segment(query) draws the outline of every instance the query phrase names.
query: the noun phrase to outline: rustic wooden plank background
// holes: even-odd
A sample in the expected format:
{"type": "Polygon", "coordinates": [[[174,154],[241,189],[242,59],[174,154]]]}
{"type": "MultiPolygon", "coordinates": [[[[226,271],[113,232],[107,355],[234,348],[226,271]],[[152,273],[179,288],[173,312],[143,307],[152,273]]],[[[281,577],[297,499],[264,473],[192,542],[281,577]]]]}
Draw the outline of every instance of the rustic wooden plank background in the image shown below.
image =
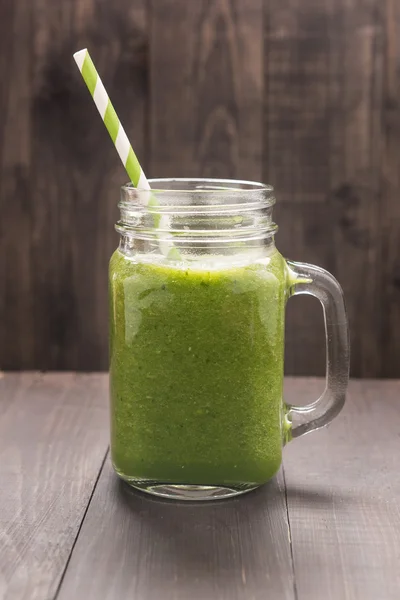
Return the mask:
{"type": "MultiPolygon", "coordinates": [[[[316,263],[331,270],[341,281],[346,295],[352,335],[352,374],[356,376],[400,376],[400,348],[395,333],[400,327],[400,8],[397,0],[197,0],[121,0],[114,4],[100,0],[18,0],[0,2],[0,280],[0,367],[10,369],[26,368],[91,370],[107,368],[107,261],[118,240],[112,227],[117,215],[118,186],[127,179],[70,56],[76,48],[89,47],[148,176],[214,176],[262,179],[277,187],[278,246],[287,257],[316,263]]],[[[299,298],[288,304],[287,373],[322,374],[324,367],[322,323],[316,321],[314,300],[299,298]]]]}

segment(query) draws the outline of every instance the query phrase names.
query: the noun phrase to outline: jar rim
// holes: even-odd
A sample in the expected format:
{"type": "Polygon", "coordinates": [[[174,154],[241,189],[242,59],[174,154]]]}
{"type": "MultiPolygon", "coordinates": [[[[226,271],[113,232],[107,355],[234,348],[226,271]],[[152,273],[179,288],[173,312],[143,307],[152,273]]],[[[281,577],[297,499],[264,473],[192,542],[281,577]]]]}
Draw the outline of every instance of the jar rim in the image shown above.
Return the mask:
{"type": "MultiPolygon", "coordinates": [[[[271,185],[248,180],[213,178],[192,178],[174,177],[172,178],[153,178],[148,180],[152,191],[158,194],[171,194],[171,192],[181,194],[202,194],[206,193],[215,194],[226,194],[226,193],[239,195],[244,193],[257,195],[261,192],[272,193],[274,189],[271,185]]],[[[122,191],[128,194],[134,190],[140,192],[146,190],[139,188],[135,188],[131,182],[120,187],[122,191]]]]}

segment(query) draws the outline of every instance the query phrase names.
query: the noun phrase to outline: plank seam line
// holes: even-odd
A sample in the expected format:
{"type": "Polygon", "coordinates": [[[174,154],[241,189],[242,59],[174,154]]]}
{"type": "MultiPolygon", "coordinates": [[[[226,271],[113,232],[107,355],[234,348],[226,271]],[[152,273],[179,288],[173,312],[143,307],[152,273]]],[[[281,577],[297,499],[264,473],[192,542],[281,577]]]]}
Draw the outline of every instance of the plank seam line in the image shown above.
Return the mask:
{"type": "Polygon", "coordinates": [[[95,492],[102,472],[109,453],[109,446],[106,451],[96,478],[96,480],[91,493],[77,532],[76,536],[73,543],[69,554],[67,560],[54,596],[54,600],[56,600],[61,590],[62,585],[72,557],[75,547],[80,535],[80,533],[84,523],[95,492]]]}
{"type": "Polygon", "coordinates": [[[287,487],[286,477],[285,472],[284,465],[282,465],[282,469],[284,485],[285,496],[286,510],[288,526],[288,531],[290,551],[292,569],[293,581],[293,585],[294,599],[299,600],[295,571],[294,555],[293,548],[291,526],[290,521],[288,500],[287,487]]]}

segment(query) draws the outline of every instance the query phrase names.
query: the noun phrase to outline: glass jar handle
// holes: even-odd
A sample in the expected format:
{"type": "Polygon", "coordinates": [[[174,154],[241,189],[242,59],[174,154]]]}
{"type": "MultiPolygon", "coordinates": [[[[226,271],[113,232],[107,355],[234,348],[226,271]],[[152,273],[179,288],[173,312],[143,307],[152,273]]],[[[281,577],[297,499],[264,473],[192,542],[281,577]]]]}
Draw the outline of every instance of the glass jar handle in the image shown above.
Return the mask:
{"type": "Polygon", "coordinates": [[[308,264],[288,261],[292,282],[291,295],[308,294],[316,297],[322,305],[325,325],[326,345],[326,380],[325,389],[320,398],[308,405],[304,406],[286,405],[289,411],[288,415],[292,422],[291,437],[297,437],[328,424],[336,417],[344,405],[349,376],[349,334],[343,293],[339,283],[330,273],[319,267],[308,264]]]}

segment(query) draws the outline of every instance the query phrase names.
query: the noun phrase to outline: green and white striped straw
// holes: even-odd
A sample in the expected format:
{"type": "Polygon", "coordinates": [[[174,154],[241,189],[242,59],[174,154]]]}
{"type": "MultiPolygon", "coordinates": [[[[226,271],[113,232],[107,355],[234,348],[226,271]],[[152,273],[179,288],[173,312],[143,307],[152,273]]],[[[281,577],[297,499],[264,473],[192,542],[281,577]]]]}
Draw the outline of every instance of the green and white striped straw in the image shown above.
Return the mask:
{"type": "MultiPolygon", "coordinates": [[[[77,65],[86,84],[123,164],[134,187],[143,190],[151,190],[150,185],[143,171],[111,102],[87,49],[82,49],[73,55],[77,65]]],[[[172,234],[164,232],[158,234],[160,250],[164,256],[171,259],[180,260],[180,253],[174,245],[172,234]]],[[[156,213],[154,220],[156,227],[168,229],[169,219],[166,215],[162,216],[156,213]]],[[[154,194],[147,194],[146,204],[153,207],[159,206],[154,194]]]]}
{"type": "Polygon", "coordinates": [[[97,108],[132,183],[138,189],[150,190],[150,186],[146,177],[133,150],[131,145],[100,78],[87,49],[82,49],[73,55],[77,65],[87,86],[97,108]]]}

